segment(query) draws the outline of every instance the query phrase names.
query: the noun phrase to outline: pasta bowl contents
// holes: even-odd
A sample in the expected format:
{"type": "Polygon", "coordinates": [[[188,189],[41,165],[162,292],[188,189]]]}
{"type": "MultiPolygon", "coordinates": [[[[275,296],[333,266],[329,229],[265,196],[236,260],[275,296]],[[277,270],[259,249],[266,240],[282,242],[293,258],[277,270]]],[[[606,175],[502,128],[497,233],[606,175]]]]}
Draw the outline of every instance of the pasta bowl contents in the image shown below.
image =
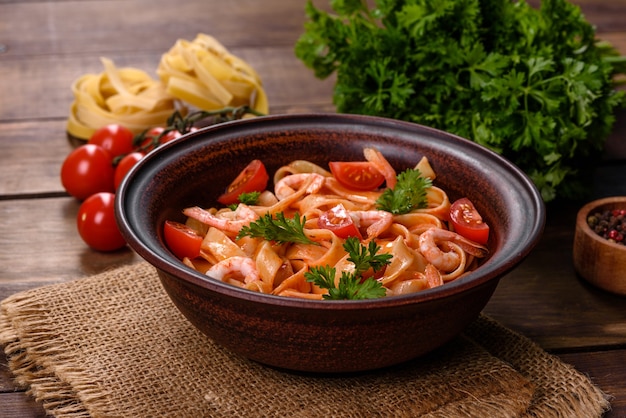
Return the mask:
{"type": "Polygon", "coordinates": [[[469,199],[463,197],[452,203],[444,189],[433,185],[436,175],[425,156],[411,168],[398,173],[376,148],[364,148],[364,161],[331,161],[328,169],[307,160],[296,160],[279,168],[273,176],[273,190],[267,188],[269,177],[262,161],[256,159],[249,163],[216,200],[230,205],[206,209],[196,206],[184,208],[185,224],[170,220],[164,222],[164,237],[167,245],[186,265],[215,279],[246,289],[269,294],[310,299],[366,299],[406,294],[437,287],[472,272],[489,253],[487,246],[489,227],[469,199]]]}
{"type": "Polygon", "coordinates": [[[500,279],[517,266],[539,241],[545,220],[543,201],[532,182],[513,164],[473,142],[439,131],[406,122],[366,116],[329,114],[273,115],[219,124],[190,133],[156,149],[134,166],[116,192],[117,223],[129,246],[154,267],[166,292],[179,311],[208,338],[237,354],[269,366],[306,372],[340,373],[370,370],[401,363],[432,351],[455,338],[484,309],[500,279]],[[413,192],[419,182],[425,189],[425,207],[386,190],[403,190],[405,181],[413,192]],[[489,229],[464,229],[461,224],[452,226],[452,219],[470,216],[475,209],[489,229]],[[295,227],[299,239],[283,235],[288,224],[295,227]],[[191,246],[182,233],[189,227],[201,235],[190,235],[191,246]],[[340,183],[352,173],[358,173],[350,187],[340,183]],[[454,204],[459,212],[449,212],[454,204]]]}

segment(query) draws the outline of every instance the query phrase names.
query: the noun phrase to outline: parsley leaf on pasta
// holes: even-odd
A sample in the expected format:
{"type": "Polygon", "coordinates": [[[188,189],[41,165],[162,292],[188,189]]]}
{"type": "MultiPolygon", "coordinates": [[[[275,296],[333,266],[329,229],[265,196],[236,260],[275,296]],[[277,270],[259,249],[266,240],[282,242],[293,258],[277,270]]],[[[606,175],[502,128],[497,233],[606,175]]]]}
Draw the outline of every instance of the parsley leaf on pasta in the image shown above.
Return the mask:
{"type": "Polygon", "coordinates": [[[386,295],[386,291],[381,282],[371,277],[363,279],[362,274],[371,268],[375,272],[380,270],[390,262],[392,254],[376,254],[380,248],[374,241],[370,241],[368,246],[361,245],[357,238],[348,238],[344,244],[344,248],[349,254],[348,260],[354,263],[355,267],[354,272],[343,271],[336,287],[335,283],[336,269],[328,265],[311,267],[309,272],[304,272],[305,279],[324,289],[328,289],[328,294],[324,295],[324,299],[339,300],[349,299],[354,300],[378,298],[386,295]]]}
{"type": "Polygon", "coordinates": [[[427,205],[426,195],[427,189],[432,186],[432,182],[429,178],[423,177],[418,169],[409,169],[402,172],[397,175],[397,183],[393,189],[389,188],[385,190],[381,196],[377,199],[377,209],[384,210],[396,215],[408,213],[416,209],[423,208],[427,205]]]}
{"type": "Polygon", "coordinates": [[[374,272],[380,271],[385,266],[389,263],[392,256],[391,254],[376,254],[380,248],[374,241],[370,241],[367,247],[363,246],[357,238],[351,237],[346,240],[343,247],[349,254],[348,260],[355,264],[355,275],[360,276],[366,271],[371,268],[374,272]]]}
{"type": "Polygon", "coordinates": [[[242,193],[238,196],[238,202],[227,206],[234,211],[240,203],[250,206],[258,204],[259,198],[261,193],[257,191],[252,191],[254,192],[242,193]]]}
{"type": "Polygon", "coordinates": [[[275,217],[268,213],[256,221],[252,222],[247,226],[242,227],[236,238],[238,239],[246,236],[260,238],[281,243],[292,242],[290,243],[313,244],[315,242],[308,238],[304,232],[304,225],[306,217],[301,218],[297,212],[293,218],[288,218],[282,213],[276,213],[275,217]]]}

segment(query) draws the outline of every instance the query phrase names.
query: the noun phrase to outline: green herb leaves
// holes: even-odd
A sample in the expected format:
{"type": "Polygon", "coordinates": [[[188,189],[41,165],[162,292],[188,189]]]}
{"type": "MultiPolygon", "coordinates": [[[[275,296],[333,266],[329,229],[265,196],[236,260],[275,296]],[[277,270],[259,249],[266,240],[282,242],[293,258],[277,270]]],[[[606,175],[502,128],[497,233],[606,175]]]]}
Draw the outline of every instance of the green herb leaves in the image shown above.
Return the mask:
{"type": "Polygon", "coordinates": [[[264,238],[264,239],[281,243],[289,242],[307,244],[315,243],[307,237],[304,232],[304,225],[306,218],[302,218],[296,213],[293,218],[286,218],[284,214],[281,212],[276,214],[274,218],[269,212],[255,222],[251,222],[248,226],[243,226],[237,236],[237,240],[245,236],[264,238]]]}
{"type": "Polygon", "coordinates": [[[415,209],[424,208],[427,202],[426,197],[427,190],[432,184],[431,179],[421,176],[421,172],[417,169],[409,169],[397,175],[397,183],[393,189],[387,188],[380,197],[376,201],[378,209],[387,211],[395,215],[408,213],[415,209]]]}
{"type": "Polygon", "coordinates": [[[613,75],[626,73],[626,59],[605,42],[597,42],[594,29],[584,18],[578,7],[564,0],[544,0],[538,10],[521,0],[375,0],[371,9],[361,0],[331,0],[334,14],[321,11],[308,2],[305,30],[295,46],[295,54],[322,79],[337,73],[333,99],[339,112],[377,115],[406,120],[442,129],[472,140],[505,156],[527,173],[539,188],[546,202],[558,196],[579,198],[585,189],[586,171],[600,158],[604,143],[614,124],[614,109],[624,102],[624,92],[617,92],[613,75]]]}
{"type": "Polygon", "coordinates": [[[370,241],[367,247],[363,246],[357,238],[350,237],[344,244],[344,248],[349,254],[348,260],[355,264],[354,273],[343,272],[336,287],[335,282],[336,269],[327,265],[323,266],[311,267],[310,271],[305,273],[305,279],[324,289],[328,289],[328,294],[323,297],[327,299],[338,300],[349,299],[367,299],[385,297],[386,291],[380,282],[371,277],[363,279],[362,274],[369,270],[376,272],[380,270],[390,262],[391,254],[377,254],[380,248],[374,241],[370,241]]]}

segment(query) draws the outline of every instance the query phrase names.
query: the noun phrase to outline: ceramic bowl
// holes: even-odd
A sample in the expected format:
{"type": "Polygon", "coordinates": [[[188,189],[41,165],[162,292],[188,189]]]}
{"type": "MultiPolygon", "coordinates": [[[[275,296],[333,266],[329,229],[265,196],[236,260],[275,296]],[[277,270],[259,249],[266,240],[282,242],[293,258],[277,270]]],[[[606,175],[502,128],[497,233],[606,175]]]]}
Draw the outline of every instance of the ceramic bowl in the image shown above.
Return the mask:
{"type": "Polygon", "coordinates": [[[173,302],[190,322],[214,341],[236,353],[263,364],[289,370],[326,373],[363,371],[398,364],[429,352],[454,338],[477,317],[490,298],[501,277],[518,265],[537,243],[543,230],[546,213],[541,197],[532,183],[516,166],[492,152],[472,142],[443,132],[409,123],[375,117],[330,114],[268,116],[210,126],[162,146],[148,155],[133,168],[117,192],[116,208],[119,227],[131,247],[156,268],[163,286],[173,302]],[[166,219],[183,220],[181,209],[191,205],[215,206],[217,197],[251,159],[261,159],[271,174],[280,166],[298,159],[307,159],[324,166],[331,160],[362,160],[365,146],[376,146],[398,171],[414,166],[421,156],[427,156],[438,175],[435,184],[444,188],[452,199],[464,196],[472,200],[491,227],[489,243],[490,255],[478,269],[462,278],[437,288],[409,295],[357,301],[313,301],[255,293],[217,281],[186,267],[167,250],[162,235],[163,224],[166,219]]]}
{"type": "Polygon", "coordinates": [[[594,232],[589,225],[587,220],[590,215],[607,210],[626,209],[626,197],[609,197],[589,202],[580,209],[577,215],[573,251],[573,258],[574,266],[579,275],[592,284],[607,291],[626,296],[626,246],[610,241],[594,232]]]}

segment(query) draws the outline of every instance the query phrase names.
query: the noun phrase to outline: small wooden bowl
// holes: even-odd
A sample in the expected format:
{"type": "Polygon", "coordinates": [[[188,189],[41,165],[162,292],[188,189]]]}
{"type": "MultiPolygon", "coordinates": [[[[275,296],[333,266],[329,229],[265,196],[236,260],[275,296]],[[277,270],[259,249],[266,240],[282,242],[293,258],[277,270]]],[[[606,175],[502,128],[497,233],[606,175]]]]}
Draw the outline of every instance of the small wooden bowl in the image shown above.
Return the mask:
{"type": "Polygon", "coordinates": [[[609,197],[590,202],[580,209],[577,216],[573,250],[573,258],[574,266],[579,275],[595,286],[616,294],[626,295],[626,246],[612,242],[600,236],[591,229],[587,222],[587,218],[593,213],[616,209],[626,209],[626,197],[609,197]]]}

